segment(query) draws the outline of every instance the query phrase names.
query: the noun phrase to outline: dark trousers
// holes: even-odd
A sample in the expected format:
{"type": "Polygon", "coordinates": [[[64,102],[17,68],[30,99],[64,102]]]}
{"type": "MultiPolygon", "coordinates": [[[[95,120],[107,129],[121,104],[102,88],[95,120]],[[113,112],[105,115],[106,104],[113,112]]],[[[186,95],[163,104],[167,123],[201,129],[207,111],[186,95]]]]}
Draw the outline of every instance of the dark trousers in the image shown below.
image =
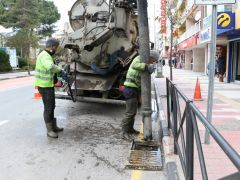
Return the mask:
{"type": "Polygon", "coordinates": [[[126,111],[124,115],[124,117],[122,121],[122,130],[125,132],[131,132],[131,130],[133,130],[135,118],[136,112],[137,114],[138,104],[138,99],[136,98],[131,98],[133,99],[128,99],[126,102],[126,111]]]}
{"type": "Polygon", "coordinates": [[[137,88],[133,88],[125,87],[125,89],[123,93],[126,99],[126,109],[123,120],[122,121],[122,131],[125,132],[131,132],[133,130],[135,118],[137,112],[138,106],[138,102],[139,90],[137,88]]]}
{"type": "Polygon", "coordinates": [[[45,123],[52,123],[54,118],[55,102],[55,92],[54,87],[46,88],[44,88],[38,87],[39,92],[42,96],[43,103],[44,105],[44,111],[43,115],[45,123]]]}

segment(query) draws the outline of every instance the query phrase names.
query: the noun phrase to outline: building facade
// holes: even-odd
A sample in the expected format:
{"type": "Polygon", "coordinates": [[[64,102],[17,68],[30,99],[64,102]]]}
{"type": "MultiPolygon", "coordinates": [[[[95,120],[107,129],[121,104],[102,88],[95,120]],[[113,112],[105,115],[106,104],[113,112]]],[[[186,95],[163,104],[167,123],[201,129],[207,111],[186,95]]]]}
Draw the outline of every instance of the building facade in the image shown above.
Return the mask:
{"type": "MultiPolygon", "coordinates": [[[[175,47],[176,56],[178,64],[178,68],[182,68],[196,72],[204,72],[207,74],[210,58],[211,28],[212,10],[211,6],[198,6],[194,4],[194,0],[178,0],[178,2],[174,9],[178,14],[178,24],[175,28],[174,36],[177,33],[177,47],[175,47]]],[[[224,63],[222,64],[225,78],[224,80],[228,82],[240,81],[240,1],[236,1],[236,4],[232,5],[219,5],[217,10],[218,12],[218,16],[217,20],[218,25],[217,34],[217,46],[216,59],[220,59],[224,63]]]]}

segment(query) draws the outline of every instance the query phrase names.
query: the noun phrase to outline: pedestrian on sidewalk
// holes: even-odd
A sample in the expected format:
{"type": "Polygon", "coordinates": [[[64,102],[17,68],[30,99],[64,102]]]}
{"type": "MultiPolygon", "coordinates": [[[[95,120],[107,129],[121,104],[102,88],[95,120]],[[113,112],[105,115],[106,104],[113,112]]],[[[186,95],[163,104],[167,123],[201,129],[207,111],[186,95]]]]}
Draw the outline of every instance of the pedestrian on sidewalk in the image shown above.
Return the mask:
{"type": "Polygon", "coordinates": [[[162,62],[162,66],[165,66],[165,59],[163,57],[162,62]]]}
{"type": "Polygon", "coordinates": [[[51,38],[47,40],[46,44],[46,48],[38,55],[36,64],[35,73],[35,79],[34,83],[36,87],[37,86],[39,91],[42,96],[42,98],[44,106],[44,111],[43,115],[47,130],[47,136],[51,137],[52,138],[58,138],[58,136],[57,132],[63,131],[63,128],[59,128],[57,125],[57,120],[54,116],[55,104],[55,96],[54,83],[55,85],[54,79],[55,73],[60,73],[65,80],[67,77],[67,73],[61,68],[56,65],[55,64],[52,56],[54,55],[57,50],[59,45],[59,41],[53,38],[51,38]]]}
{"type": "Polygon", "coordinates": [[[224,75],[226,71],[226,67],[224,59],[219,55],[218,60],[219,74],[219,82],[224,82],[224,75]]]}
{"type": "Polygon", "coordinates": [[[218,79],[219,77],[219,60],[218,56],[216,56],[215,67],[215,76],[216,74],[218,79]]]}
{"type": "Polygon", "coordinates": [[[127,73],[126,80],[124,83],[125,88],[124,89],[123,94],[126,100],[126,109],[124,117],[121,124],[122,128],[122,138],[127,140],[131,140],[134,139],[134,136],[138,135],[140,132],[134,129],[135,114],[136,116],[139,101],[141,84],[141,72],[146,71],[148,71],[150,74],[154,72],[155,68],[154,63],[158,61],[159,55],[158,51],[152,50],[150,52],[149,64],[143,63],[141,61],[140,56],[137,56],[132,62],[129,68],[127,73]]]}

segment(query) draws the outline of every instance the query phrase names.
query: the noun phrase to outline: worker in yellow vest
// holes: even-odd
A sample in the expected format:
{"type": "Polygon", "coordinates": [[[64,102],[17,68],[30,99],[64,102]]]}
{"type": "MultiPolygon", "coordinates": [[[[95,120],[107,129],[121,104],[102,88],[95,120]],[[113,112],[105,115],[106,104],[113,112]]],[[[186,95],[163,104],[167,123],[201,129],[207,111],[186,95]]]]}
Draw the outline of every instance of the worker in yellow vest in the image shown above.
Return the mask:
{"type": "Polygon", "coordinates": [[[59,128],[57,125],[57,120],[54,116],[55,102],[54,77],[56,73],[60,73],[65,80],[67,77],[67,73],[61,68],[56,65],[55,64],[52,56],[54,55],[57,50],[59,45],[59,41],[53,38],[51,38],[47,40],[46,44],[46,48],[38,55],[36,63],[35,74],[35,79],[34,83],[36,87],[37,86],[39,91],[42,96],[42,98],[44,106],[44,120],[46,125],[47,131],[47,136],[53,138],[58,138],[58,132],[63,131],[63,128],[59,128]]]}
{"type": "Polygon", "coordinates": [[[155,67],[154,63],[158,61],[159,55],[158,51],[152,50],[151,49],[150,54],[149,62],[148,64],[141,62],[140,56],[137,56],[132,62],[128,70],[125,82],[124,83],[124,87],[123,94],[126,100],[126,111],[121,125],[122,127],[122,138],[127,140],[131,140],[134,139],[135,135],[139,134],[139,131],[135,130],[134,127],[135,116],[137,112],[139,98],[140,94],[141,82],[141,72],[146,71],[147,71],[151,74],[155,71],[155,67]]]}

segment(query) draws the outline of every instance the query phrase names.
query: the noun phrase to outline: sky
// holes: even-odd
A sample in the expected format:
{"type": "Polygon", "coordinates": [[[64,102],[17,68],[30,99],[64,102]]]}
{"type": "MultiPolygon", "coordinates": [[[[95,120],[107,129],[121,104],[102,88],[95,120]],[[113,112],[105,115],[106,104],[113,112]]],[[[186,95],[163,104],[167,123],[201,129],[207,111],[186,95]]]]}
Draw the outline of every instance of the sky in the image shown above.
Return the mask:
{"type": "MultiPolygon", "coordinates": [[[[59,30],[58,32],[59,32],[63,31],[65,22],[69,22],[68,16],[68,12],[71,8],[73,5],[77,0],[53,0],[53,1],[57,7],[61,15],[61,18],[56,24],[59,30]]],[[[156,20],[154,23],[154,14],[156,17],[159,12],[158,7],[160,10],[159,5],[159,4],[154,1],[156,0],[148,0],[149,2],[149,11],[148,9],[149,16],[150,34],[150,38],[153,43],[155,38],[154,35],[154,24],[156,24],[156,20]],[[154,8],[155,10],[155,15],[154,12],[154,8]]],[[[156,28],[155,31],[157,31],[156,28]]]]}
{"type": "MultiPolygon", "coordinates": [[[[57,29],[56,27],[57,33],[59,33],[63,32],[64,28],[64,26],[65,22],[69,22],[68,12],[71,8],[73,5],[77,0],[52,0],[58,9],[58,10],[61,15],[61,19],[56,23],[57,29]]],[[[156,5],[155,4],[154,0],[149,0],[149,16],[150,32],[153,31],[154,28],[153,27],[154,25],[152,24],[155,24],[153,19],[153,9],[157,9],[158,6],[156,5]]],[[[150,38],[153,42],[154,37],[154,33],[150,33],[150,38]]],[[[7,30],[0,26],[0,32],[6,32],[7,30]]],[[[8,31],[9,33],[9,30],[8,31]]]]}
{"type": "Polygon", "coordinates": [[[56,24],[58,32],[62,32],[64,30],[64,26],[65,22],[69,22],[68,13],[73,5],[77,0],[52,0],[57,7],[60,14],[61,14],[61,18],[56,24]]]}

